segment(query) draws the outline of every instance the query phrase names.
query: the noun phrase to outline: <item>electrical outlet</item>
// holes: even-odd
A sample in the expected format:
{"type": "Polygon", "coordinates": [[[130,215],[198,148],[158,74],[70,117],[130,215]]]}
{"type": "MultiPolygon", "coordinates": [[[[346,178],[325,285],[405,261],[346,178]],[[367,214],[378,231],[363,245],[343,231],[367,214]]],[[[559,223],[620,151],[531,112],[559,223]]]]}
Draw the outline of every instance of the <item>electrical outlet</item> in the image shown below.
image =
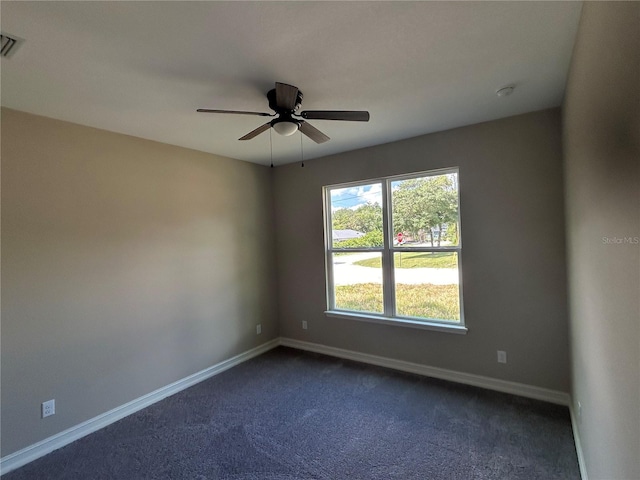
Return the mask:
{"type": "Polygon", "coordinates": [[[257,335],[261,334],[261,324],[257,324],[256,327],[256,333],[257,335]]]}
{"type": "Polygon", "coordinates": [[[42,418],[43,418],[54,415],[55,413],[55,399],[53,399],[42,403],[42,418]]]}
{"type": "Polygon", "coordinates": [[[497,359],[498,363],[502,363],[506,364],[507,362],[507,356],[506,351],[497,351],[497,359]]]}
{"type": "Polygon", "coordinates": [[[302,321],[302,328],[306,330],[308,329],[308,326],[307,321],[302,321]]]}

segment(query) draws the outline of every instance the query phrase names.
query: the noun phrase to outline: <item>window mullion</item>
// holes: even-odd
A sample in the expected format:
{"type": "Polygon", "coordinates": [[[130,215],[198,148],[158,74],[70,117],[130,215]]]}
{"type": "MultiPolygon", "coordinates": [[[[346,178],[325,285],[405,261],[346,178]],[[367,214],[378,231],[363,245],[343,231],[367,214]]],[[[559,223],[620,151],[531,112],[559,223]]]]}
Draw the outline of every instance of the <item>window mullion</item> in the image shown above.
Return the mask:
{"type": "Polygon", "coordinates": [[[391,231],[391,205],[390,182],[388,179],[383,182],[382,188],[384,247],[382,258],[382,272],[383,284],[384,312],[386,316],[391,317],[395,315],[394,280],[394,273],[392,247],[393,243],[393,234],[391,231]]]}

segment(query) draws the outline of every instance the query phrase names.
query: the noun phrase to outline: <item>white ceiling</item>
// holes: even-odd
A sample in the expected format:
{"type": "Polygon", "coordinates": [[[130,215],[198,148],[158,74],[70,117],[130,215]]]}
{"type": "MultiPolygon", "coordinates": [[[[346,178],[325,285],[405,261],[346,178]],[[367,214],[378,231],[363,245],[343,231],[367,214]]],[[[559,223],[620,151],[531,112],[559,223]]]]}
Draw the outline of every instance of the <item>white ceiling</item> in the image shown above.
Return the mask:
{"type": "MultiPolygon", "coordinates": [[[[270,112],[265,94],[278,81],[298,86],[304,94],[302,109],[370,110],[371,122],[364,123],[315,120],[310,122],[332,138],[321,146],[304,137],[304,158],[313,158],[461,126],[561,105],[582,2],[336,2],[314,1],[282,2],[56,2],[1,2],[1,30],[27,40],[13,57],[1,60],[1,104],[11,108],[266,165],[270,164],[269,132],[242,143],[238,138],[267,121],[262,117],[196,113],[196,107],[270,112]],[[499,99],[494,92],[506,84],[516,84],[515,93],[499,99]]],[[[301,160],[300,136],[282,137],[273,132],[273,152],[275,165],[301,160]]]]}

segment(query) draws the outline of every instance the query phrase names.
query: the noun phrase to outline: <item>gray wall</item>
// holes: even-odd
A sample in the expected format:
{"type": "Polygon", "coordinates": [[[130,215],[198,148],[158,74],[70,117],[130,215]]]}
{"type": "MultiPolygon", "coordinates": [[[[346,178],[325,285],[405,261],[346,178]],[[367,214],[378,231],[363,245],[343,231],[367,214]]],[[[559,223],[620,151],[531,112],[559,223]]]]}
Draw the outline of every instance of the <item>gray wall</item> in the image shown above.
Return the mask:
{"type": "Polygon", "coordinates": [[[572,346],[572,391],[574,403],[581,402],[582,412],[578,427],[589,479],[639,479],[640,472],[640,244],[640,162],[640,3],[587,2],[584,7],[570,72],[564,109],[564,144],[566,168],[566,191],[571,342],[572,346]],[[631,237],[631,243],[616,243],[620,239],[631,237]]]}
{"type": "Polygon", "coordinates": [[[569,374],[561,136],[559,109],[552,109],[419,137],[306,162],[304,169],[298,164],[279,167],[274,172],[280,325],[281,336],[464,372],[488,376],[568,392],[569,374]],[[324,185],[453,166],[460,166],[461,215],[464,304],[468,335],[459,335],[326,317],[322,191],[324,185]],[[497,364],[497,349],[508,351],[508,365],[497,364]],[[309,330],[301,330],[301,320],[308,321],[309,330]]]}
{"type": "Polygon", "coordinates": [[[278,336],[275,307],[271,173],[269,168],[5,109],[2,113],[2,338],[1,348],[2,400],[2,457],[10,453],[278,336]],[[57,414],[40,420],[40,402],[56,398],[57,414]],[[263,334],[256,337],[255,324],[262,323],[263,334]]]}

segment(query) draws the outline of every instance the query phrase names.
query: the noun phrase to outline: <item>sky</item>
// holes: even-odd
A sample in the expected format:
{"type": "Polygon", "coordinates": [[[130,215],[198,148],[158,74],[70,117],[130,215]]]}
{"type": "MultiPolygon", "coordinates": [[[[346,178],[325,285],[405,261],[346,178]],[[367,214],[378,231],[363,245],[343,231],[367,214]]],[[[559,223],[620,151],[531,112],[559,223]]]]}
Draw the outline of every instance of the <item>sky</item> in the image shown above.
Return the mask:
{"type": "MultiPolygon", "coordinates": [[[[331,189],[331,210],[335,211],[342,208],[348,208],[354,210],[363,205],[368,203],[382,205],[382,183],[373,183],[370,184],[331,189]]],[[[447,176],[453,181],[453,185],[457,188],[457,173],[451,173],[442,175],[428,175],[424,177],[447,176]]],[[[392,191],[399,187],[405,180],[401,180],[391,181],[392,191]]]]}
{"type": "Polygon", "coordinates": [[[382,206],[381,182],[376,184],[363,185],[331,190],[331,206],[333,211],[342,208],[346,208],[355,209],[362,205],[369,203],[377,203],[382,206]]]}

